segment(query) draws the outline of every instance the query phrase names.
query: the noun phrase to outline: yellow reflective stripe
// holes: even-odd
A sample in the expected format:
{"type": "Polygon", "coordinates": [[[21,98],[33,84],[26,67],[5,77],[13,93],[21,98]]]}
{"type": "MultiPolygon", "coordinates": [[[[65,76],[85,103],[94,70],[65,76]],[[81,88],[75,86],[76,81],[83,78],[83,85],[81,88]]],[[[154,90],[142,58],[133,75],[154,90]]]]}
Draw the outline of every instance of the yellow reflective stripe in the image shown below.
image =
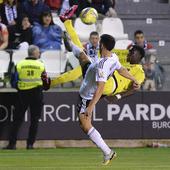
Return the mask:
{"type": "Polygon", "coordinates": [[[31,79],[26,79],[22,78],[21,80],[20,78],[20,81],[25,82],[32,82],[43,81],[39,78],[31,79]]]}

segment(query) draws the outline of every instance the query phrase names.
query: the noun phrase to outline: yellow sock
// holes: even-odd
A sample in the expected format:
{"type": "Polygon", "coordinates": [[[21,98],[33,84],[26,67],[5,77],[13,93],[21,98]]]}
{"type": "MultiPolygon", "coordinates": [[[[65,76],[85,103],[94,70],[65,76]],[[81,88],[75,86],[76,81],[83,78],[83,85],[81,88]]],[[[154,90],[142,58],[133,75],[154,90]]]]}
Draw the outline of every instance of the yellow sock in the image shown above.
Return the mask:
{"type": "Polygon", "coordinates": [[[69,82],[74,81],[80,77],[82,75],[81,66],[79,66],[75,68],[74,69],[64,73],[55,78],[51,80],[51,84],[50,87],[54,87],[60,84],[66,83],[69,82]]]}
{"type": "MultiPolygon", "coordinates": [[[[60,84],[61,84],[69,82],[74,81],[79,78],[79,77],[83,75],[82,74],[81,66],[79,66],[75,68],[74,69],[62,74],[55,78],[51,80],[51,87],[54,87],[60,84]]],[[[70,20],[66,20],[64,23],[66,30],[69,35],[71,39],[74,44],[81,48],[83,48],[83,46],[72,24],[72,21],[70,20]]]]}
{"type": "Polygon", "coordinates": [[[83,49],[83,47],[82,43],[81,43],[79,38],[72,24],[72,21],[70,20],[66,20],[64,23],[66,29],[68,34],[69,34],[70,37],[73,43],[79,47],[83,49]]]}

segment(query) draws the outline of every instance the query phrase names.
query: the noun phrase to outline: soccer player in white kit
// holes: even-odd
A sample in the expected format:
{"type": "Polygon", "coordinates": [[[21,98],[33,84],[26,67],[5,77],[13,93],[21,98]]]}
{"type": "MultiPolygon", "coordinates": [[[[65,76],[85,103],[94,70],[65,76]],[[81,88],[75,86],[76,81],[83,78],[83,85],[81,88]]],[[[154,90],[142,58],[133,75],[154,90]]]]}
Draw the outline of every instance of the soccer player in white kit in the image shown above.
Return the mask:
{"type": "Polygon", "coordinates": [[[133,82],[133,86],[137,88],[138,84],[134,77],[130,75],[130,73],[123,67],[122,67],[116,54],[112,53],[112,49],[114,48],[115,44],[115,40],[112,36],[107,34],[103,34],[100,38],[99,50],[101,55],[101,58],[97,61],[93,63],[90,62],[90,58],[79,48],[73,44],[72,45],[72,49],[75,56],[79,59],[82,70],[84,74],[84,78],[80,88],[79,95],[79,99],[78,103],[77,108],[79,115],[80,126],[82,129],[97,146],[103,152],[104,158],[103,164],[106,165],[116,156],[116,152],[110,149],[103,139],[100,134],[93,126],[91,122],[91,120],[92,112],[95,106],[101,97],[103,92],[105,83],[110,76],[112,76],[114,71],[117,70],[119,74],[129,79],[133,82]]]}

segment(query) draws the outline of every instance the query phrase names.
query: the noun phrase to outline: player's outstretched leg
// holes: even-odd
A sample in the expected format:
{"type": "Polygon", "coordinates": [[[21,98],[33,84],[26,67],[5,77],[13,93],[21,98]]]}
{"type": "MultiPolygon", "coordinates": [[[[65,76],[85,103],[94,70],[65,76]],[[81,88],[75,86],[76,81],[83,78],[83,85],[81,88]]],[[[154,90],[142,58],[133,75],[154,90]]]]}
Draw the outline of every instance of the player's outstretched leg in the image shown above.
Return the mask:
{"type": "Polygon", "coordinates": [[[87,134],[93,143],[95,143],[98,148],[100,148],[103,153],[104,157],[103,165],[108,165],[112,159],[116,157],[116,152],[114,152],[114,151],[110,149],[101,136],[99,132],[95,129],[91,123],[91,115],[84,115],[86,114],[82,112],[86,112],[82,110],[85,109],[85,105],[88,105],[88,101],[83,99],[81,99],[79,104],[78,105],[78,111],[80,112],[79,117],[80,126],[83,131],[87,134]]]}
{"type": "Polygon", "coordinates": [[[71,39],[74,44],[81,48],[83,48],[83,47],[82,43],[81,43],[79,38],[72,24],[72,20],[71,19],[78,7],[78,5],[73,5],[70,9],[65,11],[62,15],[59,16],[61,21],[63,22],[67,32],[69,35],[71,39]]]}
{"type": "Polygon", "coordinates": [[[88,65],[88,63],[90,63],[88,58],[83,52],[83,46],[80,41],[78,36],[72,24],[72,22],[70,19],[76,10],[77,9],[77,5],[76,5],[72,7],[60,16],[61,21],[64,22],[67,32],[64,32],[64,43],[68,51],[73,51],[74,55],[78,58],[81,64],[81,65],[63,74],[62,74],[51,80],[51,87],[54,87],[59,84],[65,83],[76,80],[78,78],[82,75],[82,70],[84,76],[86,69],[88,65]],[[85,67],[81,68],[82,65],[83,66],[86,65],[85,67]]]}
{"type": "Polygon", "coordinates": [[[84,65],[86,65],[90,63],[91,63],[90,58],[85,54],[83,50],[83,46],[72,24],[72,23],[71,19],[75,12],[78,6],[76,5],[74,5],[64,13],[61,15],[60,16],[61,21],[63,22],[67,31],[67,32],[70,37],[70,39],[65,33],[64,40],[66,45],[66,49],[67,48],[69,52],[71,48],[72,50],[72,51],[75,57],[79,59],[80,64],[83,70],[84,65]]]}
{"type": "MultiPolygon", "coordinates": [[[[64,36],[68,43],[67,44],[69,43],[70,48],[71,47],[74,54],[80,61],[80,63],[84,63],[84,60],[86,64],[86,58],[89,62],[89,59],[83,51],[83,46],[72,24],[72,23],[71,19],[75,12],[78,7],[78,5],[73,5],[70,9],[66,10],[66,12],[59,16],[61,20],[64,24],[68,34],[70,36],[70,40],[69,38],[65,33],[65,36],[64,36]],[[82,61],[81,59],[82,57],[82,61]]],[[[70,49],[69,50],[70,52],[70,49]]]]}
{"type": "Polygon", "coordinates": [[[64,25],[69,36],[73,43],[79,47],[79,48],[83,49],[84,48],[82,43],[81,42],[77,33],[73,26],[72,21],[73,20],[66,20],[64,23],[64,25]]]}
{"type": "Polygon", "coordinates": [[[60,75],[55,78],[51,79],[51,83],[50,87],[54,87],[60,84],[68,83],[69,82],[74,81],[79,78],[82,74],[82,71],[80,66],[79,66],[75,68],[74,69],[64,73],[60,75]]]}
{"type": "Polygon", "coordinates": [[[82,43],[81,43],[79,38],[73,26],[72,21],[71,19],[75,12],[78,7],[78,5],[73,5],[70,9],[65,11],[63,14],[59,16],[61,21],[63,22],[67,32],[70,37],[71,41],[77,46],[82,49],[83,49],[83,47],[82,43]]]}

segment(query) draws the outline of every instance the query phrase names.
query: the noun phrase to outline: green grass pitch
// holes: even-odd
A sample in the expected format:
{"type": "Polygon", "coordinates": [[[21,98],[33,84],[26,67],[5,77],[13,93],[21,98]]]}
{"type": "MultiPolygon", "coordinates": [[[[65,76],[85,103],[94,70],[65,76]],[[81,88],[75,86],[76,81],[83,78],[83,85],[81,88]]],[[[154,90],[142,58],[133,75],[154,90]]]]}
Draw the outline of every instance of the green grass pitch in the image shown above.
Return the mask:
{"type": "Polygon", "coordinates": [[[155,149],[149,148],[137,148],[133,149],[129,148],[125,149],[121,149],[119,148],[115,149],[118,155],[117,158],[112,161],[110,165],[106,166],[101,165],[102,158],[102,154],[98,149],[94,148],[61,148],[57,149],[42,149],[28,150],[20,149],[12,151],[6,150],[0,150],[0,170],[170,170],[170,148],[159,148],[155,149]]]}

